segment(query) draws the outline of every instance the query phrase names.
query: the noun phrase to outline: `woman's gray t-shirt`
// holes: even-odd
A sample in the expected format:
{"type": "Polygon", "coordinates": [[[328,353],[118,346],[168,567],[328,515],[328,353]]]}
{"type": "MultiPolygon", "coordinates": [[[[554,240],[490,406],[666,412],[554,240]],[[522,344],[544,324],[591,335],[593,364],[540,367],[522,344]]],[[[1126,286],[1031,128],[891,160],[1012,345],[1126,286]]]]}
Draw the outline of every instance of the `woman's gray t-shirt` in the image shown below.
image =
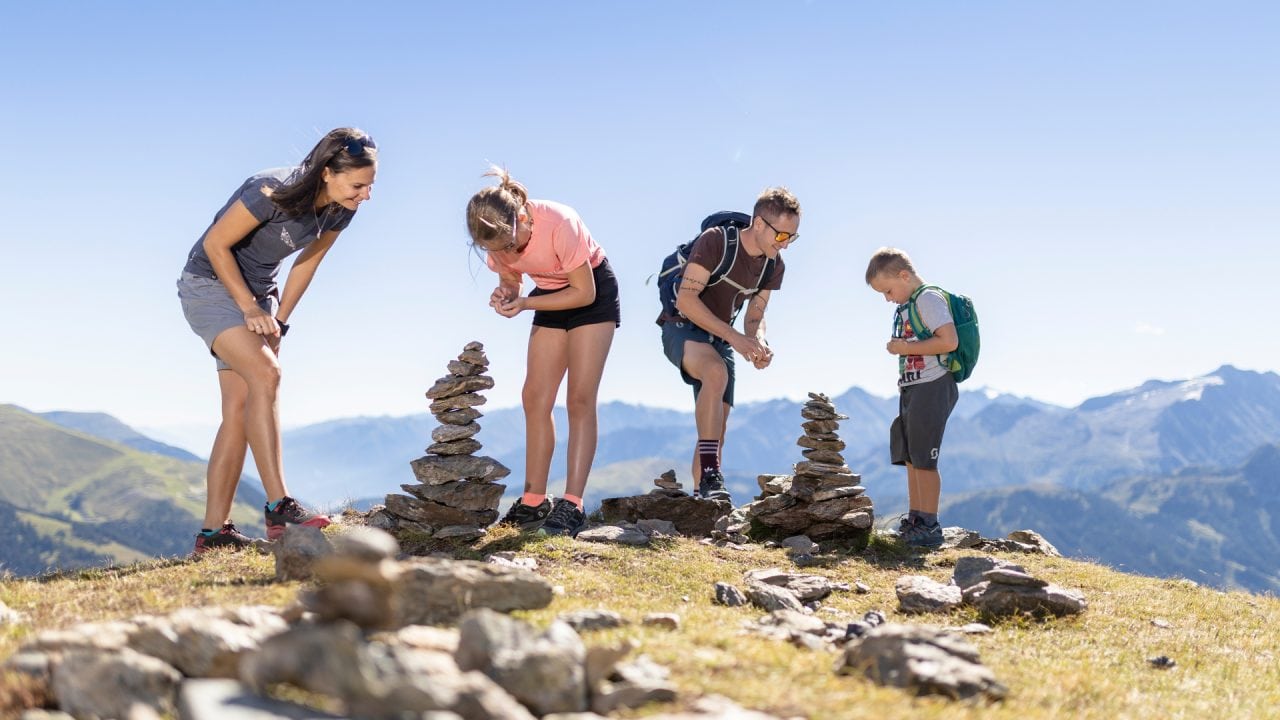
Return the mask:
{"type": "Polygon", "coordinates": [[[284,259],[313,242],[324,231],[343,231],[356,213],[333,203],[323,210],[294,217],[289,216],[272,201],[269,193],[290,181],[300,169],[296,168],[279,168],[262,171],[248,178],[217,213],[214,220],[191,249],[184,271],[198,276],[218,279],[203,246],[209,230],[238,199],[260,224],[230,250],[250,291],[258,299],[275,293],[277,275],[284,259]]]}

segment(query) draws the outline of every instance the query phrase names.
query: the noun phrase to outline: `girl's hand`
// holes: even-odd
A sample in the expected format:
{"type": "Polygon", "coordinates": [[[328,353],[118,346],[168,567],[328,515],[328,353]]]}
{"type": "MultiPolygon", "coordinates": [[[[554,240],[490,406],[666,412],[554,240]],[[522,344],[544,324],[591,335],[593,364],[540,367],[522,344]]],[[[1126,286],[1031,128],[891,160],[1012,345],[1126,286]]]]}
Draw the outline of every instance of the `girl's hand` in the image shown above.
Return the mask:
{"type": "Polygon", "coordinates": [[[496,312],[501,315],[509,318],[514,317],[527,308],[526,298],[522,297],[517,297],[511,300],[499,303],[495,307],[496,312]]]}
{"type": "Polygon", "coordinates": [[[492,293],[489,303],[491,307],[496,307],[501,304],[509,302],[515,299],[518,295],[518,289],[505,285],[499,285],[492,293]]]}

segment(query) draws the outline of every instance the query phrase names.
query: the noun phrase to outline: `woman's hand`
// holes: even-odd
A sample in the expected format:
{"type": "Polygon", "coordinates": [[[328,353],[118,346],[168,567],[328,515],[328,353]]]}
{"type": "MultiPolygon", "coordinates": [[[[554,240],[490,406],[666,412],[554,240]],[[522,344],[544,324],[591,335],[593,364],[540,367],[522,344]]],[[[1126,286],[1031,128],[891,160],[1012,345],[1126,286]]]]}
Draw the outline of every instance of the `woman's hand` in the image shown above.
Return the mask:
{"type": "Polygon", "coordinates": [[[264,311],[259,307],[255,306],[254,308],[244,311],[245,322],[246,326],[250,331],[263,336],[273,336],[278,338],[280,335],[280,328],[275,318],[270,314],[264,311]]]}

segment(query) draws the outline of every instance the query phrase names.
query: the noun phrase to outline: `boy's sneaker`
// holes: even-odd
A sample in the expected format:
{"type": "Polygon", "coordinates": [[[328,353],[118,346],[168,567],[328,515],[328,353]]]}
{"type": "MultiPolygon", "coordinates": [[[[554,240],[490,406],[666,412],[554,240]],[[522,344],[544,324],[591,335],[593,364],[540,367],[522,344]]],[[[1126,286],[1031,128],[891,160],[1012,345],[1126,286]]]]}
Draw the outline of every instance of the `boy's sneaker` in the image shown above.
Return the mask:
{"type": "Polygon", "coordinates": [[[522,531],[531,532],[538,529],[552,512],[552,503],[549,495],[537,506],[529,506],[517,499],[498,523],[500,525],[508,525],[516,527],[522,531]]]}
{"type": "Polygon", "coordinates": [[[903,539],[916,525],[916,519],[908,513],[901,516],[897,528],[889,532],[897,538],[903,539]]]}
{"type": "Polygon", "coordinates": [[[305,508],[293,498],[286,496],[280,502],[274,511],[270,510],[268,505],[264,506],[265,521],[267,532],[267,540],[272,541],[278,540],[283,534],[288,525],[300,525],[319,528],[327,527],[331,522],[328,517],[313,512],[305,508]]]}
{"type": "Polygon", "coordinates": [[[548,536],[565,535],[575,537],[586,525],[585,513],[573,502],[564,498],[559,498],[550,513],[538,531],[539,534],[548,536]]]}
{"type": "Polygon", "coordinates": [[[199,555],[215,549],[228,548],[238,551],[252,544],[253,540],[239,532],[233,523],[226,523],[213,535],[207,536],[202,532],[196,533],[193,555],[199,555]]]}
{"type": "Polygon", "coordinates": [[[732,502],[730,493],[725,487],[723,476],[719,471],[713,471],[711,472],[704,472],[698,486],[698,494],[705,499],[720,500],[732,502]]]}
{"type": "Polygon", "coordinates": [[[938,548],[943,544],[944,540],[943,530],[939,522],[929,525],[922,523],[917,523],[901,537],[907,545],[912,547],[927,548],[938,548]]]}

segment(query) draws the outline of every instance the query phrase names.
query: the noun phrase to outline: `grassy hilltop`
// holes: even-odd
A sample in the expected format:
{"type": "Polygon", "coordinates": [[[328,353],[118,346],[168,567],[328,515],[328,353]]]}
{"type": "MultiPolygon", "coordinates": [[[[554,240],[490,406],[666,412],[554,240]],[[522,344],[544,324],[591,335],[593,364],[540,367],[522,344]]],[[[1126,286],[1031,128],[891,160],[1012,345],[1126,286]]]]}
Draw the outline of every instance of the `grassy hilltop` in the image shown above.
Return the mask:
{"type": "MultiPolygon", "coordinates": [[[[966,704],[877,686],[859,676],[837,676],[831,671],[836,654],[808,650],[742,633],[742,625],[763,615],[757,608],[727,608],[710,602],[713,582],[741,583],[744,571],[790,564],[781,550],[758,547],[743,551],[712,547],[682,538],[644,549],[553,539],[529,539],[501,530],[456,554],[474,560],[489,552],[514,549],[539,561],[538,572],[566,590],[546,609],[516,615],[542,626],[564,611],[611,608],[633,623],[626,627],[583,635],[588,645],[611,643],[627,636],[638,641],[638,650],[669,669],[684,703],[701,694],[719,693],[751,708],[815,720],[833,718],[1012,718],[1266,718],[1280,713],[1280,655],[1275,628],[1280,625],[1280,599],[1213,590],[1182,580],[1163,580],[1125,574],[1083,561],[1027,555],[1002,555],[1055,584],[1084,591],[1091,606],[1079,618],[1041,622],[1018,620],[995,623],[992,634],[968,636],[1010,695],[1000,704],[966,704]],[[648,612],[675,612],[683,619],[677,632],[639,626],[637,621],[648,612]],[[1147,660],[1161,654],[1176,660],[1176,668],[1153,669],[1147,660]]],[[[186,606],[290,603],[300,584],[275,582],[272,556],[251,553],[214,555],[201,561],[153,561],[116,569],[91,570],[71,575],[0,582],[0,601],[29,617],[26,625],[0,627],[0,659],[8,656],[38,629],[173,610],[186,606]]],[[[893,582],[903,574],[923,574],[945,583],[957,557],[974,551],[945,551],[923,556],[907,555],[877,539],[862,554],[829,556],[825,563],[802,570],[850,583],[860,580],[870,587],[870,594],[836,593],[825,601],[819,617],[856,619],[872,608],[885,612],[890,621],[952,626],[980,620],[971,608],[944,615],[910,616],[898,612],[893,582]]],[[[0,715],[10,714],[19,690],[11,678],[0,685],[0,715]]],[[[639,717],[676,708],[652,705],[624,716],[639,717]]]]}

